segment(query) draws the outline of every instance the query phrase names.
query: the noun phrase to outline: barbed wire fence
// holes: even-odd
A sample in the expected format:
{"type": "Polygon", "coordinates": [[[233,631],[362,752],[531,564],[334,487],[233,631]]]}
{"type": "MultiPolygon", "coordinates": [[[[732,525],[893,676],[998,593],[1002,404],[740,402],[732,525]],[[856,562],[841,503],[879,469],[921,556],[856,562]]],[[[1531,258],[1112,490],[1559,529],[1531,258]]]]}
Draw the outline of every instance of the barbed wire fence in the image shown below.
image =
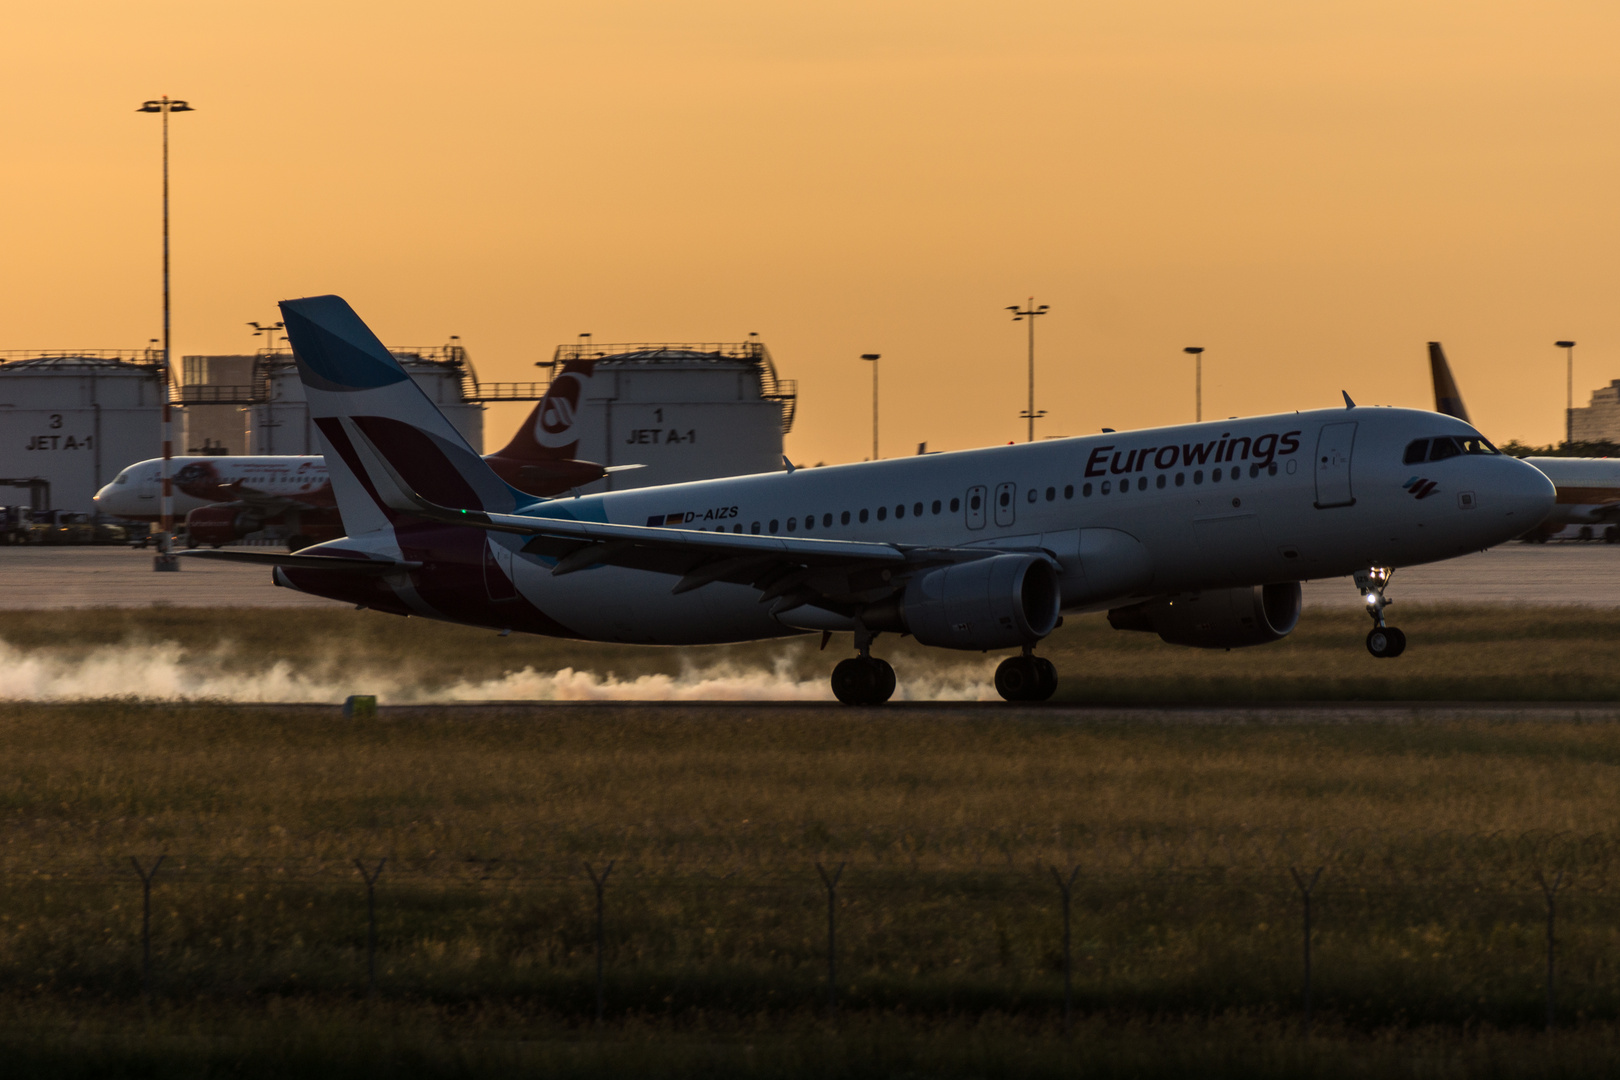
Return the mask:
{"type": "MultiPolygon", "coordinates": [[[[697,905],[704,923],[719,923],[727,910],[767,919],[794,948],[759,947],[748,956],[756,988],[779,976],[785,989],[777,1004],[810,1000],[824,983],[826,1014],[836,1019],[841,1006],[840,967],[865,979],[895,971],[887,1001],[903,1003],[905,974],[930,967],[917,942],[894,929],[864,956],[862,939],[843,932],[852,918],[876,926],[899,915],[924,927],[927,917],[996,918],[1012,913],[1035,924],[1033,935],[1047,944],[999,1007],[1058,1011],[1070,1031],[1075,1007],[1074,930],[1078,921],[1092,972],[1090,1003],[1107,999],[1107,962],[1139,953],[1150,966],[1154,947],[1135,933],[1106,936],[1134,916],[1167,927],[1184,911],[1177,933],[1255,934],[1227,926],[1258,912],[1279,921],[1258,931],[1282,940],[1288,921],[1298,929],[1297,1005],[1276,993],[1269,1004],[1296,1016],[1308,1037],[1319,1005],[1322,961],[1312,939],[1326,924],[1346,955],[1355,934],[1406,917],[1432,927],[1478,923],[1483,941],[1512,926],[1545,920],[1543,967],[1531,971],[1525,948],[1499,948],[1499,979],[1515,988],[1538,982],[1548,1032],[1558,1024],[1560,972],[1583,963],[1588,984],[1606,979],[1620,961],[1620,940],[1607,942],[1620,922],[1620,846],[1611,834],[1430,832],[1377,836],[1349,828],[1335,833],[1218,832],[1177,836],[1147,831],[1095,835],[1051,853],[1021,859],[1008,839],[978,846],[972,859],[931,857],[928,838],[888,849],[884,858],[853,850],[834,861],[690,864],[644,852],[581,860],[379,856],[286,858],[198,857],[151,851],[115,857],[38,860],[9,855],[0,862],[14,905],[30,889],[50,900],[0,927],[0,981],[43,987],[67,977],[60,970],[30,971],[18,936],[78,902],[87,924],[103,923],[102,942],[119,939],[118,918],[139,892],[139,923],[124,923],[142,996],[187,994],[187,973],[203,970],[209,948],[231,953],[222,936],[172,930],[154,935],[154,901],[172,924],[208,921],[181,910],[215,896],[293,890],[307,897],[311,933],[345,956],[332,905],[354,899],[354,953],[365,956],[350,985],[367,995],[414,992],[407,975],[379,988],[378,951],[396,956],[423,948],[397,914],[405,908],[430,910],[440,926],[506,898],[541,898],[587,930],[552,965],[567,974],[589,952],[595,1022],[624,1007],[609,1000],[609,988],[649,966],[656,942],[626,954],[612,946],[632,934],[664,942],[690,912],[669,914],[659,904],[697,905]],[[1567,952],[1572,916],[1582,918],[1597,939],[1581,957],[1567,952]],[[807,975],[817,951],[825,959],[825,976],[807,975]],[[824,902],[825,931],[813,927],[824,902]]],[[[296,919],[287,914],[264,934],[303,937],[296,919]]],[[[55,941],[59,954],[88,955],[91,944],[55,941]]],[[[108,964],[79,963],[82,980],[107,974],[108,964]]],[[[1598,1003],[1620,1014],[1612,991],[1598,1003]]],[[[957,943],[941,937],[936,946],[950,952],[957,943]]]]}

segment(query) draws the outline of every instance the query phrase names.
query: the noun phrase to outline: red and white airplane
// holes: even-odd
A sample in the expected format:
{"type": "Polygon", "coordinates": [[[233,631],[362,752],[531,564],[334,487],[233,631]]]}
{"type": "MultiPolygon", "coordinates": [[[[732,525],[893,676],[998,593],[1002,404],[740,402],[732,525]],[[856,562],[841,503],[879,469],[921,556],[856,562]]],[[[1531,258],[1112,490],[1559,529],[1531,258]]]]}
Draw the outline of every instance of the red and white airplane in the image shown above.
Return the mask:
{"type": "MultiPolygon", "coordinates": [[[[290,551],[345,535],[324,456],[319,455],[187,456],[172,458],[175,517],[185,523],[188,546],[221,547],[273,526],[282,529],[290,551]]],[[[580,440],[575,422],[581,395],[595,365],[595,359],[575,359],[564,366],[507,446],[483,459],[497,475],[523,493],[543,497],[567,493],[613,472],[639,466],[606,467],[574,458],[580,440]]],[[[152,458],[129,466],[93,497],[99,513],[129,520],[154,522],[159,520],[162,459],[152,458]]]]}
{"type": "Polygon", "coordinates": [[[319,296],[281,303],[348,536],[292,555],[225,550],[187,553],[271,566],[275,584],[379,611],[558,637],[675,646],[763,639],[809,632],[852,632],[857,653],[833,669],[832,691],[844,703],[881,704],[895,691],[895,671],[869,651],[879,633],[909,634],[924,645],[973,651],[1020,649],[996,671],[996,688],[1009,700],[1043,700],[1057,687],[1057,672],[1035,649],[1066,613],[1105,610],[1116,629],[1151,631],[1173,644],[1225,649],[1280,640],[1300,618],[1300,580],[1355,574],[1374,624],[1366,645],[1375,657],[1399,656],[1406,638],[1383,618],[1391,569],[1481,550],[1526,532],[1553,508],[1553,486],[1540,471],[1498,452],[1468,424],[1424,410],[1345,407],[676,484],[545,501],[516,490],[479,457],[341,297],[319,296]],[[1424,466],[1403,463],[1422,446],[1424,466]]]}

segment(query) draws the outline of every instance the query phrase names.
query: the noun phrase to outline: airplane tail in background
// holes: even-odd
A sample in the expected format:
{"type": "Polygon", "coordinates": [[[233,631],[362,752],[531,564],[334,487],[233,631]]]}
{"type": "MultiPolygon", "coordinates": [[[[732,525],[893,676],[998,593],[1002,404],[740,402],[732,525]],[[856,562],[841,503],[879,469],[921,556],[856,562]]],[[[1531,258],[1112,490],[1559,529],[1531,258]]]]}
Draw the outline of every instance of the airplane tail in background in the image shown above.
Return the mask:
{"type": "Polygon", "coordinates": [[[531,462],[573,460],[578,452],[579,435],[576,426],[586,391],[596,362],[594,358],[579,358],[567,362],[554,376],[545,394],[505,447],[492,456],[507,459],[531,462]]]}
{"type": "Polygon", "coordinates": [[[442,506],[510,513],[522,500],[482,460],[343,299],[333,295],[283,301],[280,305],[314,424],[320,437],[344,529],[352,536],[389,526],[401,515],[394,509],[413,493],[442,506]],[[396,491],[402,483],[411,491],[396,491]]]}
{"type": "Polygon", "coordinates": [[[1430,360],[1436,411],[1456,418],[1466,423],[1471,423],[1465,406],[1450,369],[1440,342],[1428,342],[1428,348],[1430,360]]]}

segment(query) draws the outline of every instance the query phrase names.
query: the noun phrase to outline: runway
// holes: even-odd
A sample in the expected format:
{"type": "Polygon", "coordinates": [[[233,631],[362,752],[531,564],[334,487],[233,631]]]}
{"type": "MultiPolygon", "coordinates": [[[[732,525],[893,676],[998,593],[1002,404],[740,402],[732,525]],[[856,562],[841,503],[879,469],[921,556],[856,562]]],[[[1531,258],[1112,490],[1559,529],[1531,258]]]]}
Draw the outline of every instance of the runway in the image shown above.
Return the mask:
{"type": "MultiPolygon", "coordinates": [[[[183,558],[180,573],[159,573],[152,571],[152,552],[119,547],[67,547],[19,546],[0,548],[0,609],[17,610],[154,606],[253,608],[329,606],[335,602],[272,586],[269,571],[259,567],[183,558]]],[[[1397,571],[1389,595],[1406,604],[1509,604],[1620,607],[1620,545],[1577,543],[1536,545],[1514,543],[1440,563],[1397,571]]],[[[1350,578],[1305,583],[1305,604],[1312,607],[1345,607],[1361,603],[1350,578]]]]}

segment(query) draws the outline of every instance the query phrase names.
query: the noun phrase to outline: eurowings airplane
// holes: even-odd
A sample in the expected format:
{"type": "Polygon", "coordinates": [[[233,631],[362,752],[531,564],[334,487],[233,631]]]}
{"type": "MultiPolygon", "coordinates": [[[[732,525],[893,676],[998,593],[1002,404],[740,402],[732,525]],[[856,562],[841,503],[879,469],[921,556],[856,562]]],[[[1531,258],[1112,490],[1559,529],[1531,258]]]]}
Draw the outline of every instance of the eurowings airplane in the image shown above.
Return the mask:
{"type": "MultiPolygon", "coordinates": [[[[189,544],[219,547],[275,524],[286,527],[290,551],[344,535],[323,455],[231,456],[173,457],[174,516],[185,522],[189,544]]],[[[580,439],[575,428],[577,402],[595,364],[595,359],[575,359],[563,367],[507,446],[484,459],[502,479],[525,494],[542,497],[564,493],[615,472],[640,466],[607,467],[573,458],[580,439]]],[[[127,520],[158,521],[162,460],[155,457],[129,466],[94,495],[97,511],[127,520]]]]}
{"type": "MultiPolygon", "coordinates": [[[[1591,537],[1590,529],[1602,526],[1606,542],[1620,542],[1620,459],[1584,457],[1546,457],[1536,456],[1523,459],[1547,475],[1554,485],[1556,502],[1551,512],[1539,526],[1527,532],[1523,539],[1543,542],[1569,525],[1583,526],[1583,540],[1591,537]]],[[[1470,423],[1468,414],[1440,342],[1428,342],[1436,411],[1470,423]]]]}
{"type": "Polygon", "coordinates": [[[852,632],[857,655],[835,666],[831,688],[843,703],[881,704],[896,689],[893,669],[869,652],[879,633],[910,634],[925,645],[977,651],[1020,649],[996,671],[996,688],[1008,700],[1044,700],[1056,686],[1056,669],[1033,650],[1067,612],[1108,610],[1111,624],[1189,646],[1228,648],[1279,640],[1300,618],[1300,579],[1358,574],[1375,625],[1367,644],[1375,656],[1397,655],[1405,639],[1382,618],[1390,569],[1474,552],[1521,534],[1549,512],[1553,487],[1538,470],[1497,452],[1468,424],[1421,410],[1344,407],[535,501],[503,480],[479,458],[341,298],[326,295],[281,303],[348,536],[299,553],[194,552],[274,565],[274,583],[380,611],[546,635],[643,644],[689,645],[770,638],[807,632],[852,632]],[[1416,469],[1402,463],[1409,446],[1454,445],[1456,455],[1416,469]]]}

